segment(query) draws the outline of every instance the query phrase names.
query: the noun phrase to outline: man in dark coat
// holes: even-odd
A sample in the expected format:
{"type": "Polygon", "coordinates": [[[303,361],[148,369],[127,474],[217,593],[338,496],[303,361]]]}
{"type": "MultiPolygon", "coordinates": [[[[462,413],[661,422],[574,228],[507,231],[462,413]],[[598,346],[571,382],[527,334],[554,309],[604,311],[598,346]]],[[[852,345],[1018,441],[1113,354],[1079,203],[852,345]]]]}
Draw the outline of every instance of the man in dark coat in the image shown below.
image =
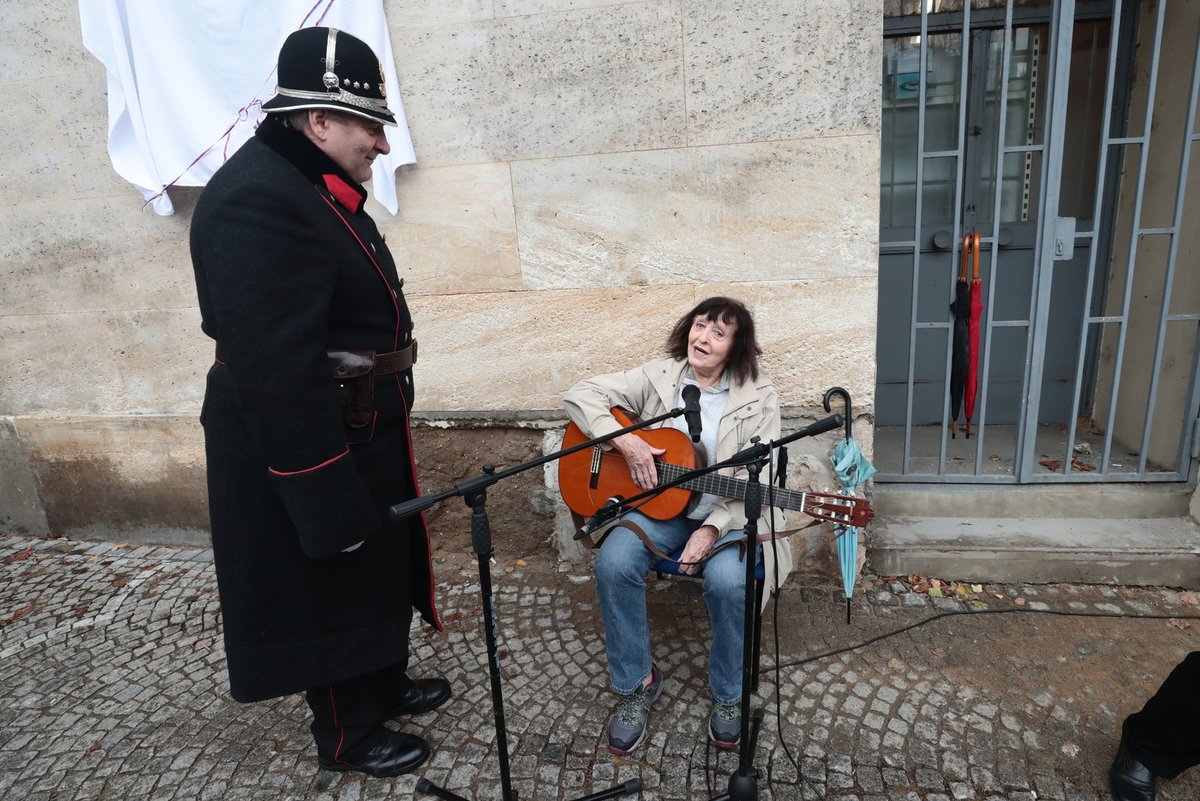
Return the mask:
{"type": "Polygon", "coordinates": [[[418,495],[409,423],[417,345],[394,261],[363,204],[373,158],[389,150],[382,125],[396,123],[388,109],[380,64],[367,44],[334,28],[307,28],[290,35],[280,51],[278,94],[263,106],[268,115],[252,138],[214,175],[197,204],[191,230],[191,249],[204,332],[217,342],[201,417],[205,432],[211,525],[232,696],[243,703],[304,691],[313,713],[312,729],[321,767],[388,777],[412,771],[429,756],[425,740],[383,727],[385,719],[434,709],[451,695],[443,679],[412,680],[407,676],[409,631],[414,607],[438,630],[427,532],[420,518],[390,522],[387,507],[418,495]]]}

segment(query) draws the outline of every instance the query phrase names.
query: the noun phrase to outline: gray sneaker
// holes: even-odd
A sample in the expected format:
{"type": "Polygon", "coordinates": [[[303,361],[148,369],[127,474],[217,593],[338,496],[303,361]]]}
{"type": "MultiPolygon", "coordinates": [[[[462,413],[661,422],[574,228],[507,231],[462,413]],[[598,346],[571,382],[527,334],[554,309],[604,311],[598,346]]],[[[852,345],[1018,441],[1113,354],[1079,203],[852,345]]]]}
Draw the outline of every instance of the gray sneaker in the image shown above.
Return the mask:
{"type": "Polygon", "coordinates": [[[652,667],[650,685],[628,694],[620,694],[615,713],[610,723],[608,733],[608,748],[612,753],[623,756],[627,755],[637,748],[644,740],[651,705],[662,690],[662,676],[656,665],[652,667]]]}
{"type": "Polygon", "coordinates": [[[714,703],[709,718],[709,738],[713,745],[719,748],[728,750],[736,748],[740,742],[741,724],[740,704],[730,704],[714,703]]]}

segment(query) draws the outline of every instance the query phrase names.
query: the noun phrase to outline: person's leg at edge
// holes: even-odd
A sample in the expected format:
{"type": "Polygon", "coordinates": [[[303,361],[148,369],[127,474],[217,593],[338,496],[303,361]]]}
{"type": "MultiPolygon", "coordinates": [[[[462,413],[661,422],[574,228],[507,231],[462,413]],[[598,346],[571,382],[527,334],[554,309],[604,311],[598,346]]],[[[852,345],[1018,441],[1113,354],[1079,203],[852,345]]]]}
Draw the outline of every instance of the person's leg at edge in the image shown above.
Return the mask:
{"type": "Polygon", "coordinates": [[[1158,777],[1171,779],[1183,771],[1200,763],[1200,656],[1200,650],[1191,653],[1172,670],[1155,694],[1148,700],[1140,711],[1126,718],[1122,731],[1122,742],[1131,754],[1158,777]]]}

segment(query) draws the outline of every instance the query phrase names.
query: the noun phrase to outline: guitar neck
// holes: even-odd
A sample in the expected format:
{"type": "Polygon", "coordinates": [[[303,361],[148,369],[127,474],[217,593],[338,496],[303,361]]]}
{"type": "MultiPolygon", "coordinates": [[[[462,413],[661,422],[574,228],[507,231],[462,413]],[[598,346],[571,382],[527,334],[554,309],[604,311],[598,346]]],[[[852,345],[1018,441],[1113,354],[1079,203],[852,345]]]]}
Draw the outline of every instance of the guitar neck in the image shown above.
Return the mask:
{"type": "MultiPolygon", "coordinates": [[[[687,481],[678,486],[693,491],[738,500],[745,500],[749,484],[747,480],[734,478],[713,472],[687,481]]],[[[804,512],[806,493],[777,487],[773,489],[763,484],[762,489],[762,502],[766,505],[768,492],[773,492],[771,503],[774,507],[804,512]]],[[[658,469],[660,482],[665,483],[674,481],[691,470],[679,466],[659,462],[658,469]]]]}

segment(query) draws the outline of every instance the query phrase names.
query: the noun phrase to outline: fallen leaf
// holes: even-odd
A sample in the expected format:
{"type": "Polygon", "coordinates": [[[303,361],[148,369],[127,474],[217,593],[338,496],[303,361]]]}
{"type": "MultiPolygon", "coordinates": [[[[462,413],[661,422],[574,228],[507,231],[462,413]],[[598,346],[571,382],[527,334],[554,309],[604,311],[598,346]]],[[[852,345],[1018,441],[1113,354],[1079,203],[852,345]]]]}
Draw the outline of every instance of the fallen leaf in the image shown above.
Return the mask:
{"type": "Polygon", "coordinates": [[[983,592],[983,586],[980,584],[971,584],[970,587],[971,591],[976,592],[983,592]]]}
{"type": "Polygon", "coordinates": [[[23,550],[6,557],[5,562],[6,564],[10,564],[28,559],[33,555],[34,551],[33,547],[30,546],[23,550]]]}
{"type": "Polygon", "coordinates": [[[1039,464],[1053,471],[1059,471],[1062,467],[1062,460],[1056,459],[1044,459],[1039,461],[1039,464]]]}
{"type": "Polygon", "coordinates": [[[1181,593],[1179,597],[1180,601],[1189,605],[1195,605],[1200,604],[1200,599],[1191,593],[1185,593],[1181,593]]]}
{"type": "Polygon", "coordinates": [[[1190,629],[1191,625],[1191,622],[1175,618],[1171,618],[1167,622],[1171,625],[1182,630],[1190,629]]]}
{"type": "Polygon", "coordinates": [[[527,566],[527,564],[526,560],[522,559],[518,559],[514,562],[516,566],[523,567],[527,566]]]}
{"type": "Polygon", "coordinates": [[[1019,597],[1014,600],[1015,605],[1022,606],[1026,605],[1026,599],[1023,597],[1019,597]]]}
{"type": "Polygon", "coordinates": [[[938,598],[945,597],[943,592],[940,587],[935,586],[928,589],[928,593],[930,597],[934,597],[938,598]]]}
{"type": "Polygon", "coordinates": [[[34,601],[30,601],[8,618],[0,621],[0,627],[17,621],[25,617],[35,610],[36,604],[34,601]]]}

